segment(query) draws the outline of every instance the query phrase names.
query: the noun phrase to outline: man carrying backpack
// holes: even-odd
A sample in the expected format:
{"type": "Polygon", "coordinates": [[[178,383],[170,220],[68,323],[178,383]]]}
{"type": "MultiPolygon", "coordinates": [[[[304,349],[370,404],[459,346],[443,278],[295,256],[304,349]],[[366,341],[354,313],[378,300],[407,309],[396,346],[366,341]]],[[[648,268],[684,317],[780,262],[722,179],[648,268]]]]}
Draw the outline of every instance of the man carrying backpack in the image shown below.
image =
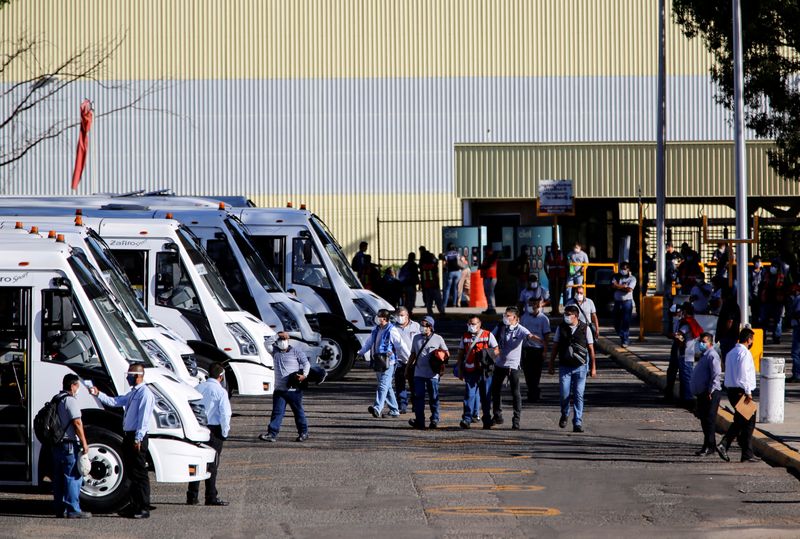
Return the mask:
{"type": "Polygon", "coordinates": [[[55,513],[58,518],[90,518],[92,513],[81,511],[79,503],[79,496],[83,479],[78,467],[79,451],[88,454],[88,445],[82,423],[80,407],[76,398],[81,386],[79,378],[76,374],[71,373],[64,376],[62,383],[62,391],[55,396],[57,413],[61,431],[63,435],[54,444],[52,448],[53,464],[53,489],[55,508],[55,513]]]}
{"type": "Polygon", "coordinates": [[[585,383],[588,370],[592,378],[596,376],[596,364],[592,332],[588,325],[579,320],[579,308],[575,305],[569,305],[564,308],[564,321],[557,327],[553,340],[554,346],[551,354],[549,369],[550,374],[554,374],[555,358],[559,357],[559,378],[561,413],[559,424],[559,428],[565,428],[568,420],[569,413],[570,397],[574,405],[573,432],[585,432],[582,425],[585,383]]]}
{"type": "Polygon", "coordinates": [[[494,335],[487,330],[481,328],[481,319],[477,316],[473,316],[468,320],[467,331],[463,335],[459,345],[459,353],[457,363],[458,377],[465,382],[464,405],[462,419],[460,423],[460,428],[469,429],[473,419],[479,416],[479,406],[482,410],[485,423],[491,416],[489,391],[491,384],[492,376],[482,364],[482,355],[488,353],[495,358],[499,353],[498,344],[494,335]]]}

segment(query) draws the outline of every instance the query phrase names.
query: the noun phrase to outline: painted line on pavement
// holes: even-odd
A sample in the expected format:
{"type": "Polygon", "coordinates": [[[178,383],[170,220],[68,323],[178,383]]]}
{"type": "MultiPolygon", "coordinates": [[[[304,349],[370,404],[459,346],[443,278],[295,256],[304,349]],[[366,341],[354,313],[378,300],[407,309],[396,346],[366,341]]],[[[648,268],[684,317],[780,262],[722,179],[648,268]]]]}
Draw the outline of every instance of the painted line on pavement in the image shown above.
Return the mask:
{"type": "Polygon", "coordinates": [[[447,470],[417,470],[412,473],[424,475],[447,475],[468,474],[483,473],[499,475],[526,474],[534,474],[534,470],[527,470],[504,468],[473,468],[469,469],[447,470]]]}
{"type": "Polygon", "coordinates": [[[430,508],[425,510],[427,514],[431,515],[448,516],[502,516],[525,517],[533,517],[556,516],[562,513],[556,508],[540,507],[514,506],[506,507],[471,506],[465,507],[450,507],[430,508]]]}
{"type": "Polygon", "coordinates": [[[529,485],[506,485],[482,484],[468,485],[439,485],[423,486],[422,490],[430,491],[449,492],[534,492],[544,490],[545,486],[529,485]]]}
{"type": "Polygon", "coordinates": [[[412,458],[417,460],[440,461],[446,461],[450,462],[461,461],[497,460],[531,459],[533,457],[529,455],[499,456],[489,456],[491,455],[483,456],[470,455],[456,456],[442,456],[438,457],[427,455],[413,455],[412,458]]]}

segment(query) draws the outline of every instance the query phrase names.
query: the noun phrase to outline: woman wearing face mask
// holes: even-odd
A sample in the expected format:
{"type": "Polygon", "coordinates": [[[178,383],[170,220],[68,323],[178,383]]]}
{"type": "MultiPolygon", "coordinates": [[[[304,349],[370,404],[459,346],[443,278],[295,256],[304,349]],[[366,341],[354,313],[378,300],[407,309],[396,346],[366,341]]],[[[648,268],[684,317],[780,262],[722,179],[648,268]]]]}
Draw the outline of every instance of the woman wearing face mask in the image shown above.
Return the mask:
{"type": "Polygon", "coordinates": [[[627,347],[630,339],[630,325],[632,316],[633,304],[633,291],[636,287],[637,281],[630,271],[630,266],[627,262],[623,262],[620,266],[620,271],[612,280],[611,285],[614,295],[614,299],[613,318],[615,331],[619,337],[623,347],[627,347]]]}
{"type": "Polygon", "coordinates": [[[298,434],[296,441],[303,442],[308,438],[308,427],[303,406],[303,393],[300,387],[290,387],[289,380],[291,376],[297,376],[297,381],[301,382],[308,376],[310,369],[310,363],[303,351],[290,345],[288,332],[279,332],[273,350],[273,359],[275,371],[275,390],[273,396],[271,417],[267,432],[258,436],[260,440],[276,443],[287,403],[292,410],[298,434]]]}

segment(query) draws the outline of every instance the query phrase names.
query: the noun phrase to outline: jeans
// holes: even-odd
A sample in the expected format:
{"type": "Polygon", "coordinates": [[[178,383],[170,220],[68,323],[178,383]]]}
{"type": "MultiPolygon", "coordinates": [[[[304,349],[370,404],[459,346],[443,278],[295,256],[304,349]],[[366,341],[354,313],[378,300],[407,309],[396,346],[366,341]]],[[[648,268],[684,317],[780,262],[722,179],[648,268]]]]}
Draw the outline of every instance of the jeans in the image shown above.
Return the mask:
{"type": "Polygon", "coordinates": [[[431,415],[430,420],[433,423],[439,423],[439,380],[435,378],[431,379],[420,377],[414,377],[414,405],[415,421],[418,426],[423,426],[425,422],[425,397],[427,391],[431,415]]]}
{"type": "Polygon", "coordinates": [[[481,372],[475,372],[473,373],[466,373],[464,377],[465,387],[463,413],[462,418],[465,423],[471,423],[473,417],[478,417],[481,410],[484,423],[490,422],[491,412],[491,405],[490,392],[492,377],[485,378],[481,372]]]}
{"type": "Polygon", "coordinates": [[[577,273],[572,275],[567,278],[565,294],[565,302],[572,298],[574,295],[574,288],[578,285],[583,284],[583,275],[581,271],[577,273]]]}
{"type": "Polygon", "coordinates": [[[792,378],[796,379],[800,379],[800,321],[798,324],[792,328],[792,344],[791,348],[792,368],[792,378]]]}
{"type": "Polygon", "coordinates": [[[147,458],[149,443],[148,436],[145,436],[141,442],[140,448],[138,451],[135,446],[135,431],[126,431],[123,438],[122,455],[124,466],[128,469],[130,481],[130,509],[135,513],[148,510],[150,505],[150,488],[149,477],[147,467],[147,458]]]}
{"type": "Polygon", "coordinates": [[[696,416],[700,419],[704,437],[703,449],[714,450],[716,446],[715,427],[717,414],[722,393],[719,389],[711,393],[711,399],[708,393],[704,393],[697,395],[697,401],[696,416]]]}
{"type": "Polygon", "coordinates": [[[483,283],[484,291],[487,302],[487,309],[491,310],[495,309],[495,295],[494,290],[497,282],[497,278],[484,278],[483,283]]]}
{"type": "Polygon", "coordinates": [[[521,417],[521,399],[519,377],[519,370],[502,367],[496,367],[492,377],[491,388],[491,401],[494,417],[498,419],[502,419],[502,411],[501,392],[503,383],[507,376],[509,380],[512,394],[513,410],[513,414],[512,425],[519,426],[521,417]]]}
{"type": "Polygon", "coordinates": [[[83,480],[77,466],[78,454],[80,447],[77,442],[63,442],[55,445],[52,449],[53,477],[53,492],[55,513],[61,515],[65,511],[70,514],[81,512],[79,501],[79,495],[83,480]]]}
{"type": "MultiPolygon", "coordinates": [[[[218,499],[218,493],[216,487],[216,481],[224,439],[222,434],[220,425],[207,425],[210,432],[210,438],[207,444],[214,449],[216,453],[214,463],[208,466],[208,470],[211,474],[209,478],[205,480],[205,501],[212,501],[218,499]]],[[[197,500],[199,495],[200,481],[194,481],[189,483],[187,491],[187,499],[197,500]]]]}
{"type": "Polygon", "coordinates": [[[632,316],[633,302],[632,300],[614,300],[613,317],[615,333],[620,337],[622,344],[628,345],[630,338],[630,325],[632,316]]]}
{"type": "Polygon", "coordinates": [[[291,409],[293,414],[296,427],[299,435],[306,434],[308,430],[307,423],[302,402],[303,394],[301,390],[275,390],[273,396],[271,419],[268,428],[268,433],[276,437],[279,432],[284,415],[287,403],[291,409]]]}
{"type": "Polygon", "coordinates": [[[446,274],[444,291],[443,294],[443,304],[447,307],[451,306],[449,300],[452,294],[453,302],[453,306],[458,307],[460,298],[458,296],[458,283],[461,276],[461,270],[451,271],[446,274]]]}
{"type": "Polygon", "coordinates": [[[573,424],[577,426],[582,424],[584,400],[584,395],[587,373],[587,365],[583,365],[578,367],[571,367],[559,366],[560,399],[561,415],[566,417],[569,416],[570,397],[572,397],[574,412],[573,424]]]}
{"type": "Polygon", "coordinates": [[[409,401],[409,384],[407,384],[406,375],[406,368],[407,364],[398,362],[395,366],[394,379],[394,391],[396,398],[398,407],[400,412],[406,412],[409,401]]]}
{"type": "Polygon", "coordinates": [[[527,398],[528,402],[537,402],[540,398],[540,382],[544,359],[544,349],[531,347],[523,346],[522,351],[521,365],[524,374],[527,387],[527,398]]]}
{"type": "Polygon", "coordinates": [[[388,405],[390,413],[399,413],[398,404],[396,398],[395,392],[392,386],[394,379],[394,375],[397,364],[396,362],[388,367],[386,371],[375,373],[378,384],[376,391],[376,397],[373,405],[379,414],[383,410],[384,404],[388,405]]]}
{"type": "Polygon", "coordinates": [[[784,314],[785,310],[783,304],[776,302],[770,305],[771,317],[774,325],[771,327],[774,340],[780,340],[782,336],[782,326],[784,314]]]}

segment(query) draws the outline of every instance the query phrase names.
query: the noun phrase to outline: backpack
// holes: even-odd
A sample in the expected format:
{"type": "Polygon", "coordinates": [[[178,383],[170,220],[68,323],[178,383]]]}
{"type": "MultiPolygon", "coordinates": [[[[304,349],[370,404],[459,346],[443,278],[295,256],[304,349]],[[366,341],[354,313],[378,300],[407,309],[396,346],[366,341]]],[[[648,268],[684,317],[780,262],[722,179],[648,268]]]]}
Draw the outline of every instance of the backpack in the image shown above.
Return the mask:
{"type": "Polygon", "coordinates": [[[67,397],[67,393],[61,392],[53,397],[50,401],[46,402],[36,415],[33,422],[34,430],[36,436],[43,445],[48,445],[52,446],[58,443],[63,439],[66,429],[62,424],[58,412],[58,405],[67,397]]]}

